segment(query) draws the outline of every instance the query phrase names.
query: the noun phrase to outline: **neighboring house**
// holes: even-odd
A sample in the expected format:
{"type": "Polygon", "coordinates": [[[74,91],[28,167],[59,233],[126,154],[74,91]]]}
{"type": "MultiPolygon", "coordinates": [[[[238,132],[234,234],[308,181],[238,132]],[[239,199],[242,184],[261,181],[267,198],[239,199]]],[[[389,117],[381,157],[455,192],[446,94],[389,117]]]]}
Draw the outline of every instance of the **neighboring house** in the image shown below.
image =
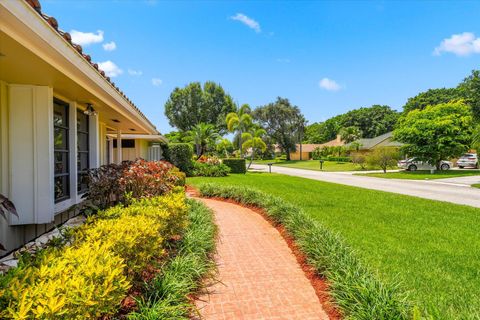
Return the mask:
{"type": "Polygon", "coordinates": [[[310,160],[312,157],[312,152],[317,148],[337,146],[342,146],[345,144],[344,143],[341,139],[340,135],[337,135],[337,138],[323,144],[301,144],[303,145],[297,144],[296,147],[296,151],[290,153],[290,159],[293,160],[310,160]]]}
{"type": "Polygon", "coordinates": [[[12,200],[20,217],[11,216],[7,222],[0,216],[0,242],[10,251],[48,231],[75,214],[70,208],[82,201],[82,195],[87,189],[85,178],[88,169],[127,159],[132,160],[139,155],[153,161],[161,158],[161,148],[159,142],[165,141],[155,127],[111,80],[82,50],[81,46],[72,43],[70,35],[58,29],[57,20],[42,13],[38,0],[0,0],[0,193],[12,200]],[[127,150],[133,144],[122,140],[133,141],[134,152],[127,150]],[[124,146],[116,149],[114,144],[124,146]]]}
{"type": "MultiPolygon", "coordinates": [[[[372,138],[368,138],[360,139],[354,142],[355,144],[359,145],[358,151],[366,153],[375,149],[379,147],[390,147],[399,148],[404,145],[399,142],[393,140],[393,132],[389,132],[382,135],[372,138]]],[[[348,147],[353,147],[353,143],[345,145],[348,147]]]]}

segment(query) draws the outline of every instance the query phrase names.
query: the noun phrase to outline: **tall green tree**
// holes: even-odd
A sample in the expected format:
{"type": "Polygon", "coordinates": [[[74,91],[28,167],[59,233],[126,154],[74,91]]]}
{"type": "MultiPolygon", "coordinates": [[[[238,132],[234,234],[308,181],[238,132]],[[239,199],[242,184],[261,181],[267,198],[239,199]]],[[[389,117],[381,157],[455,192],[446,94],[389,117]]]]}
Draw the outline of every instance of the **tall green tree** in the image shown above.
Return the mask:
{"type": "Polygon", "coordinates": [[[437,89],[430,89],[424,92],[422,92],[413,97],[409,98],[403,108],[404,113],[407,113],[413,110],[422,110],[430,105],[435,105],[449,102],[455,100],[466,98],[463,92],[457,88],[439,88],[437,89]]]}
{"type": "Polygon", "coordinates": [[[238,143],[238,149],[241,154],[242,144],[241,137],[243,133],[251,129],[253,124],[253,120],[251,114],[251,109],[248,104],[244,104],[234,112],[230,112],[226,117],[226,124],[228,132],[236,133],[234,140],[238,143]]]}
{"type": "Polygon", "coordinates": [[[459,84],[458,88],[461,97],[465,98],[466,102],[471,106],[473,114],[476,120],[480,120],[480,70],[473,70],[469,76],[467,77],[459,84]]]}
{"type": "Polygon", "coordinates": [[[250,167],[254,159],[256,154],[260,152],[264,152],[267,148],[266,144],[262,138],[266,133],[265,129],[260,128],[256,128],[249,132],[244,132],[242,135],[242,152],[245,153],[249,150],[251,151],[250,157],[250,161],[247,168],[251,168],[250,167]]]}
{"type": "Polygon", "coordinates": [[[472,142],[473,118],[470,106],[461,101],[450,102],[427,107],[422,110],[414,110],[405,115],[400,118],[397,129],[394,132],[394,140],[405,143],[403,150],[408,155],[417,157],[439,168],[441,160],[459,156],[463,153],[468,150],[472,142]]]}
{"type": "Polygon", "coordinates": [[[280,147],[285,153],[286,151],[287,160],[290,160],[290,152],[294,152],[296,149],[296,144],[298,141],[298,137],[302,135],[298,131],[303,129],[305,127],[306,121],[303,115],[298,107],[291,104],[289,100],[284,98],[278,97],[276,101],[261,107],[256,108],[253,113],[254,118],[266,131],[268,136],[270,136],[280,147]]]}
{"type": "Polygon", "coordinates": [[[207,151],[207,147],[215,144],[215,142],[220,137],[214,125],[205,123],[199,123],[192,128],[189,132],[188,136],[191,142],[195,144],[196,150],[197,160],[207,151]]]}
{"type": "Polygon", "coordinates": [[[165,105],[165,114],[168,119],[171,126],[175,127],[179,130],[185,132],[192,130],[194,126],[200,123],[205,123],[213,125],[221,134],[226,132],[225,116],[229,113],[235,111],[235,105],[231,96],[225,92],[221,85],[208,80],[203,86],[198,82],[193,82],[182,88],[176,88],[174,89],[165,105]]]}

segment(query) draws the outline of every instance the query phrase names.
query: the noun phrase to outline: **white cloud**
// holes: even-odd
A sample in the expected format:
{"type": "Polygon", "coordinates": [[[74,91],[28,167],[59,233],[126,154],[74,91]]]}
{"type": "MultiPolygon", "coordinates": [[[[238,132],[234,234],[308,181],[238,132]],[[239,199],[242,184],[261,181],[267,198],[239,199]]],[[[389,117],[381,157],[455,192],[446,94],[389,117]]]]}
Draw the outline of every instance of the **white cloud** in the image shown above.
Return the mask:
{"type": "Polygon", "coordinates": [[[328,78],[324,78],[320,80],[319,84],[320,88],[321,88],[328,91],[337,91],[341,89],[341,86],[335,81],[328,78]]]}
{"type": "Polygon", "coordinates": [[[144,73],[140,70],[138,70],[128,69],[128,71],[129,75],[134,76],[140,76],[144,73]]]}
{"type": "Polygon", "coordinates": [[[107,61],[98,63],[99,69],[103,70],[107,76],[111,77],[115,77],[123,73],[123,70],[119,68],[116,64],[109,60],[107,61]]]}
{"type": "Polygon", "coordinates": [[[71,30],[70,34],[72,38],[72,42],[73,42],[82,46],[87,46],[94,43],[99,43],[103,42],[104,38],[104,36],[103,38],[104,33],[102,30],[98,30],[97,33],[87,32],[83,32],[75,30],[71,30]]]}
{"type": "Polygon", "coordinates": [[[480,53],[480,38],[477,38],[473,33],[469,32],[465,32],[460,34],[455,34],[450,37],[443,40],[439,46],[435,48],[433,54],[435,55],[439,55],[443,52],[447,52],[452,53],[458,56],[467,56],[476,53],[480,53]]]}
{"type": "Polygon", "coordinates": [[[115,42],[114,41],[110,41],[112,42],[105,43],[102,45],[104,50],[107,51],[114,51],[117,47],[115,42]]]}
{"type": "Polygon", "coordinates": [[[258,33],[261,32],[260,24],[258,22],[251,18],[241,13],[237,13],[236,15],[231,17],[232,20],[238,21],[244,24],[250,28],[254,30],[258,33]]]}
{"type": "Polygon", "coordinates": [[[157,78],[152,78],[152,85],[159,87],[163,82],[161,79],[157,78]]]}

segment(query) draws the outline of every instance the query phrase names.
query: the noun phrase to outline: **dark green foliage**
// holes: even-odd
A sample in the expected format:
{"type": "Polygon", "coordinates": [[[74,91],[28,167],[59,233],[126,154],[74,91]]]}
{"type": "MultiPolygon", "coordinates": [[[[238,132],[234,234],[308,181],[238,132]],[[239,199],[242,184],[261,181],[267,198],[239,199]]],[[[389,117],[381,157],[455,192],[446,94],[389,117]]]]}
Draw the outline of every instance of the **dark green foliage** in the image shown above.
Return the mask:
{"type": "Polygon", "coordinates": [[[237,159],[232,158],[228,159],[224,159],[223,158],[222,163],[227,166],[232,170],[229,172],[234,173],[246,173],[246,160],[244,159],[237,159]]]}
{"type": "Polygon", "coordinates": [[[193,176],[216,177],[220,177],[227,176],[231,169],[226,165],[221,163],[215,164],[201,162],[195,161],[193,164],[193,170],[192,172],[193,176]]]}
{"type": "Polygon", "coordinates": [[[291,104],[289,100],[284,98],[278,97],[276,101],[274,102],[258,108],[254,110],[253,115],[254,118],[267,133],[267,136],[271,138],[286,154],[288,161],[290,158],[290,152],[294,152],[296,149],[296,143],[303,140],[304,130],[306,124],[306,120],[298,107],[291,104]]]}
{"type": "Polygon", "coordinates": [[[414,110],[422,110],[426,107],[430,105],[435,105],[450,102],[450,101],[465,98],[465,97],[459,89],[455,88],[440,88],[436,89],[430,89],[415,96],[408,99],[407,103],[403,107],[404,114],[414,110]]]}
{"type": "Polygon", "coordinates": [[[193,200],[188,200],[189,210],[189,223],[178,249],[177,255],[163,266],[160,273],[147,287],[147,291],[144,297],[138,301],[138,311],[128,315],[128,319],[140,320],[149,320],[164,319],[168,320],[189,319],[194,312],[194,307],[189,299],[191,295],[199,291],[202,286],[201,279],[210,274],[216,268],[212,257],[215,247],[217,228],[213,220],[212,212],[201,203],[193,200]]]}
{"type": "Polygon", "coordinates": [[[203,86],[198,82],[193,82],[182,88],[176,88],[174,89],[165,105],[165,114],[168,119],[171,126],[175,127],[184,132],[192,130],[194,126],[200,123],[213,124],[220,133],[225,133],[226,129],[225,118],[228,113],[236,111],[233,99],[224,90],[220,85],[208,80],[203,86]]]}
{"type": "Polygon", "coordinates": [[[326,157],[322,157],[318,159],[313,159],[316,160],[320,160],[336,162],[351,162],[351,158],[349,157],[340,157],[328,156],[326,157]]]}
{"type": "Polygon", "coordinates": [[[458,87],[460,97],[465,97],[466,103],[471,106],[474,117],[478,120],[480,119],[480,70],[473,70],[470,76],[466,77],[458,87]]]}
{"type": "Polygon", "coordinates": [[[346,318],[351,319],[410,319],[412,314],[412,306],[397,284],[381,282],[376,274],[360,261],[356,254],[344,241],[340,236],[326,228],[297,207],[287,203],[281,199],[248,187],[230,186],[224,186],[216,184],[202,184],[199,189],[203,196],[229,198],[247,205],[255,205],[265,210],[267,214],[276,222],[283,225],[293,237],[300,248],[306,255],[309,263],[320,273],[328,279],[330,286],[330,293],[346,318]]]}
{"type": "Polygon", "coordinates": [[[192,167],[193,148],[190,144],[186,143],[173,143],[169,144],[166,150],[166,155],[167,160],[180,169],[181,171],[186,173],[187,175],[191,173],[192,167]]]}
{"type": "Polygon", "coordinates": [[[306,127],[305,133],[304,142],[309,143],[324,143],[333,140],[345,128],[355,127],[360,132],[362,138],[373,138],[388,132],[392,131],[399,117],[399,113],[388,106],[384,105],[372,105],[374,106],[356,109],[340,115],[331,118],[321,123],[314,123],[306,127]]]}

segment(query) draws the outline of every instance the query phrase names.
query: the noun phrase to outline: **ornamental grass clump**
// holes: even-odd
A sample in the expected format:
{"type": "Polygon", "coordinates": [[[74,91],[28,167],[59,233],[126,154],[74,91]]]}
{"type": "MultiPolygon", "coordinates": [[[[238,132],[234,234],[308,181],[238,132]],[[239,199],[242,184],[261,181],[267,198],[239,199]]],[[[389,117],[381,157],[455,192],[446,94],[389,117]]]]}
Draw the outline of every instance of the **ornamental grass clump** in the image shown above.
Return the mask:
{"type": "Polygon", "coordinates": [[[165,257],[166,240],[182,233],[187,224],[187,208],[184,192],[173,192],[164,196],[134,200],[130,207],[116,206],[89,218],[86,224],[76,230],[70,245],[62,247],[50,247],[39,253],[32,263],[20,263],[19,267],[11,270],[0,281],[0,318],[18,319],[88,319],[111,316],[117,313],[121,302],[126,297],[133,282],[140,279],[141,272],[150,264],[165,257]]]}

